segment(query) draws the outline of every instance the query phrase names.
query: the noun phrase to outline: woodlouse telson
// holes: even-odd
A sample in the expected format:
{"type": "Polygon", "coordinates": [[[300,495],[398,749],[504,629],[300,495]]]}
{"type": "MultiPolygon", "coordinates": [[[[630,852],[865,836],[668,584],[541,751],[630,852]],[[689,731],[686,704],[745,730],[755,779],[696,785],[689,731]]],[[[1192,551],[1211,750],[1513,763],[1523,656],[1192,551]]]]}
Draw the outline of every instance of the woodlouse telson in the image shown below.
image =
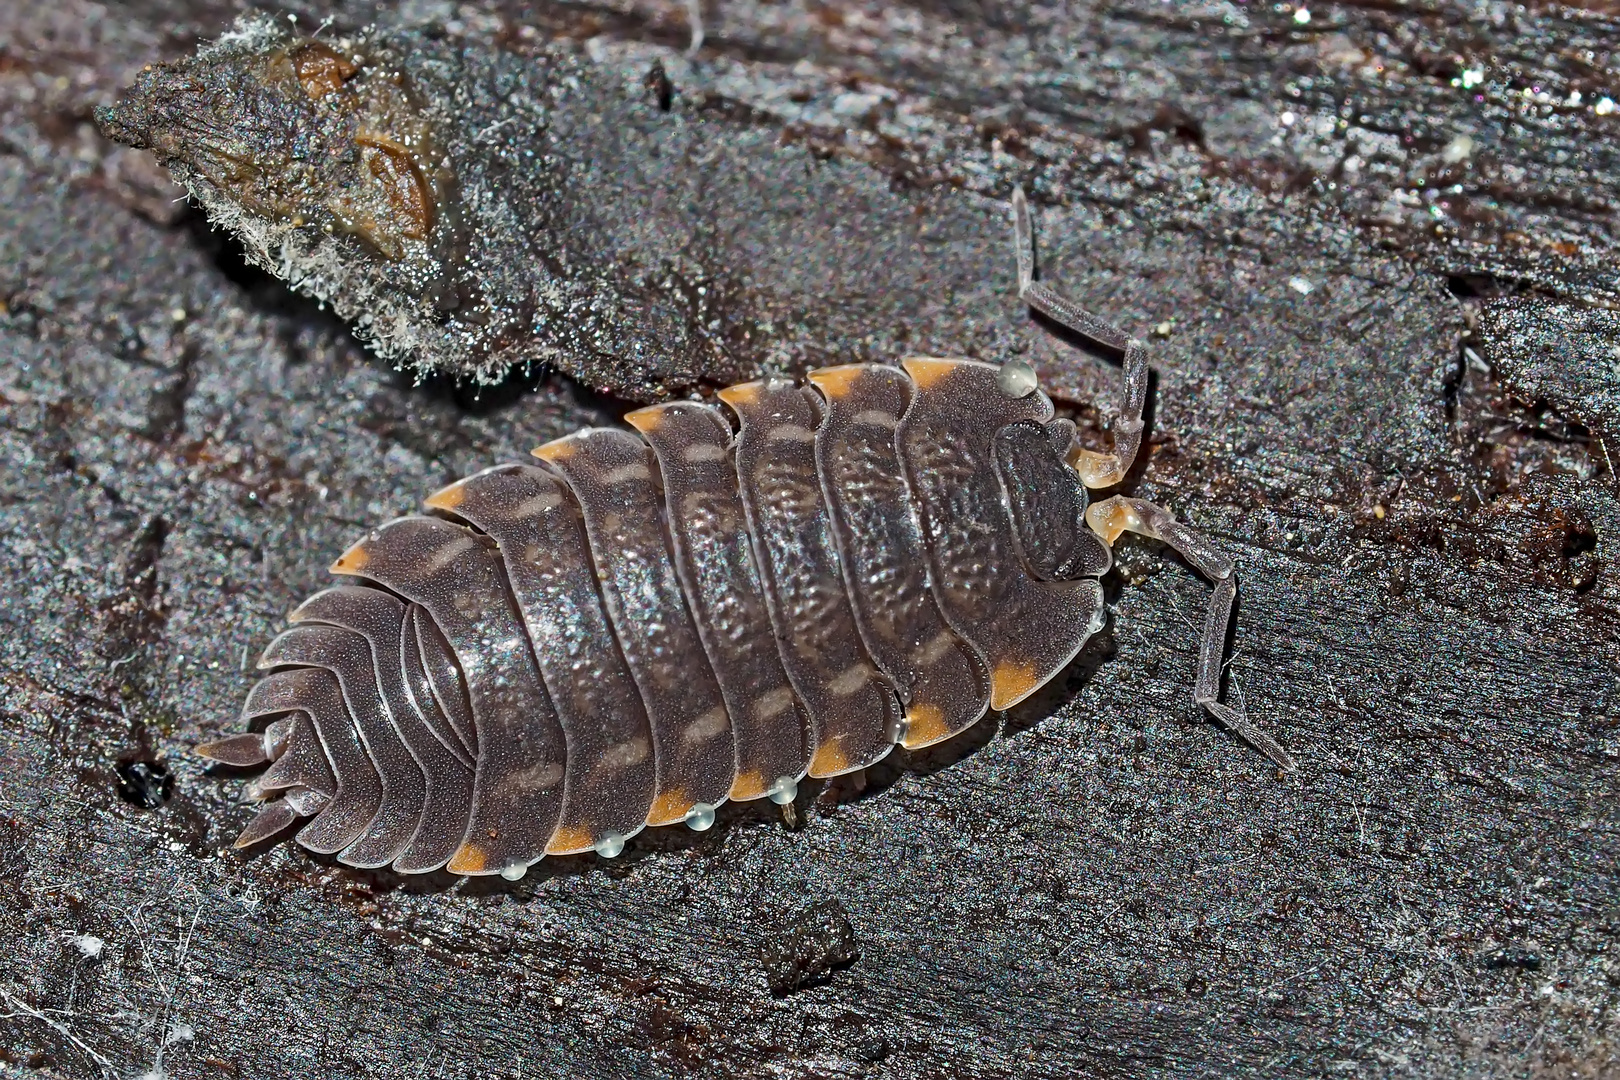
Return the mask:
{"type": "Polygon", "coordinates": [[[341,556],[331,571],[367,583],[338,585],[303,602],[258,663],[270,671],[248,694],[243,718],[268,726],[200,747],[202,756],[239,767],[270,765],[248,791],[263,806],[236,843],[251,846],[306,818],[297,841],[356,867],[518,876],[544,855],[594,851],[610,858],[642,827],[680,823],[706,830],[725,799],[791,801],[803,776],[829,777],[871,766],[895,746],[928,747],[1021,700],[1060,672],[1106,620],[1100,577],[1111,567],[1111,543],[1127,530],[1163,540],[1214,583],[1196,670],[1195,701],[1285,769],[1290,755],[1218,698],[1222,651],[1237,587],[1230,560],[1156,504],[1117,495],[1089,505],[1085,489],[1117,486],[1139,451],[1148,368],[1142,344],[1034,281],[1029,213],[1021,190],[1013,198],[1019,289],[1028,306],[1123,355],[1124,395],[1109,454],[1082,448],[1025,365],[924,358],[813,370],[806,389],[776,378],[733,386],[718,393],[739,424],[712,405],[681,400],[629,413],[634,431],[590,428],[538,448],[538,464],[499,464],[429,496],[432,514],[387,522],[341,556]]]}

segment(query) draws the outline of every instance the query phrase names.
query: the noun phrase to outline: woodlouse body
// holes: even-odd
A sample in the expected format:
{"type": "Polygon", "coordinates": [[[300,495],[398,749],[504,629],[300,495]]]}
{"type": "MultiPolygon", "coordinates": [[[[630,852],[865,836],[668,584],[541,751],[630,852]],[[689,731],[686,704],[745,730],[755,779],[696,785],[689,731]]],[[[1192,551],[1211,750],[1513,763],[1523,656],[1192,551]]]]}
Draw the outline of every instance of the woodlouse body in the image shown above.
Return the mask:
{"type": "Polygon", "coordinates": [[[643,826],[682,823],[704,830],[725,799],[791,801],[803,776],[829,777],[871,766],[898,744],[917,749],[955,736],[992,709],[1007,709],[1056,676],[1106,620],[1099,577],[1112,565],[1109,544],[1125,529],[1163,538],[1216,583],[1201,649],[1196,700],[1284,767],[1292,760],[1218,697],[1219,663],[1236,585],[1229,561],[1155,505],[1117,496],[1089,506],[1085,487],[1117,484],[1136,452],[1147,373],[1141,346],[1031,281],[1027,211],[1016,197],[1021,295],[1035,308],[1125,352],[1126,398],[1110,456],[1082,449],[1024,366],[925,358],[813,370],[805,387],[773,378],[720,391],[739,428],[715,405],[678,401],[629,413],[632,431],[592,428],[536,449],[539,464],[496,465],[427,498],[434,515],[395,519],[343,554],[332,571],[368,582],[328,589],[302,604],[259,663],[273,671],[250,691],[243,717],[269,726],[202,747],[202,755],[239,766],[271,764],[249,793],[266,802],[237,845],[260,842],[307,816],[298,842],[355,866],[516,876],[546,854],[615,853],[643,826]]]}

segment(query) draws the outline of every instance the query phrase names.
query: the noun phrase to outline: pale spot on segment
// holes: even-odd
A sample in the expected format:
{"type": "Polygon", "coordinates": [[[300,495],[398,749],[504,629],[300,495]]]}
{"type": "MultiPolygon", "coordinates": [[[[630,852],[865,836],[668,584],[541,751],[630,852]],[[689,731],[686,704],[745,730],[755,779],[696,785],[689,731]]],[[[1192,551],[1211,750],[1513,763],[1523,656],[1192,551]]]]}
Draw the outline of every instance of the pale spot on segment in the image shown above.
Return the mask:
{"type": "Polygon", "coordinates": [[[513,510],[513,516],[519,518],[533,517],[562,505],[563,499],[559,492],[552,491],[540,493],[518,504],[513,510]]]}
{"type": "Polygon", "coordinates": [[[592,850],[594,844],[592,831],[587,826],[571,825],[561,825],[551,837],[546,849],[547,854],[552,855],[577,854],[586,851],[592,850]]]}
{"type": "Polygon", "coordinates": [[[873,673],[871,668],[865,665],[855,665],[846,669],[828,683],[828,689],[834,694],[840,696],[848,696],[859,692],[869,684],[873,673]]]}
{"type": "Polygon", "coordinates": [[[899,427],[899,418],[882,410],[873,409],[857,412],[852,419],[854,423],[869,426],[879,427],[887,430],[893,430],[899,427]]]}
{"type": "Polygon", "coordinates": [[[801,425],[791,424],[784,424],[773,428],[767,434],[767,441],[774,442],[790,441],[799,442],[813,442],[816,434],[810,429],[801,425]]]}
{"type": "Polygon", "coordinates": [[[794,700],[793,691],[786,689],[779,689],[763,695],[755,705],[755,716],[761,720],[767,720],[792,707],[794,700]]]}
{"type": "Polygon", "coordinates": [[[703,743],[730,730],[730,718],[723,708],[716,708],[708,711],[691,723],[682,733],[682,742],[689,746],[703,743]]]}
{"type": "Polygon", "coordinates": [[[687,463],[696,464],[725,461],[728,456],[726,448],[722,446],[705,443],[694,443],[683,448],[680,452],[681,459],[687,463]]]}
{"type": "Polygon", "coordinates": [[[809,766],[809,775],[817,778],[833,776],[850,770],[851,764],[838,739],[822,744],[816,751],[809,766]]]}
{"type": "Polygon", "coordinates": [[[486,869],[488,856],[484,849],[473,843],[463,843],[457,850],[448,863],[446,868],[453,874],[478,874],[486,869]]]}
{"type": "Polygon", "coordinates": [[[991,682],[991,708],[997,710],[1009,708],[1033,692],[1039,685],[1034,665],[1007,660],[1000,662],[992,673],[991,682]]]}
{"type": "Polygon", "coordinates": [[[950,631],[946,630],[936,635],[922,647],[918,657],[924,667],[931,667],[935,665],[956,648],[956,638],[950,631]]]}
{"type": "Polygon", "coordinates": [[[611,469],[601,475],[601,482],[605,485],[613,485],[632,481],[639,482],[651,481],[652,475],[650,471],[644,464],[630,464],[611,469]]]}
{"type": "Polygon", "coordinates": [[[635,739],[609,748],[602,754],[602,765],[612,769],[621,769],[637,765],[646,760],[650,756],[651,750],[649,742],[644,739],[635,739]]]}
{"type": "Polygon", "coordinates": [[[554,761],[536,765],[518,774],[515,778],[520,786],[529,790],[543,791],[553,788],[564,780],[564,766],[559,762],[554,761]]]}
{"type": "Polygon", "coordinates": [[[477,542],[466,535],[458,537],[443,545],[422,563],[420,574],[423,578],[431,578],[468,551],[477,546],[477,542]]]}
{"type": "Polygon", "coordinates": [[[948,738],[951,733],[945,721],[943,712],[938,706],[915,702],[906,715],[905,734],[901,745],[908,749],[914,749],[930,745],[948,738]]]}
{"type": "Polygon", "coordinates": [[[329,572],[336,575],[354,575],[362,573],[370,560],[369,553],[365,550],[363,541],[354,545],[342,554],[329,568],[329,572]]]}
{"type": "Polygon", "coordinates": [[[964,361],[945,359],[918,357],[909,357],[902,360],[902,365],[919,389],[928,390],[955,370],[964,361]]]}
{"type": "Polygon", "coordinates": [[[836,400],[847,394],[865,369],[865,365],[841,365],[813,370],[807,373],[806,378],[822,392],[829,400],[836,400]]]}

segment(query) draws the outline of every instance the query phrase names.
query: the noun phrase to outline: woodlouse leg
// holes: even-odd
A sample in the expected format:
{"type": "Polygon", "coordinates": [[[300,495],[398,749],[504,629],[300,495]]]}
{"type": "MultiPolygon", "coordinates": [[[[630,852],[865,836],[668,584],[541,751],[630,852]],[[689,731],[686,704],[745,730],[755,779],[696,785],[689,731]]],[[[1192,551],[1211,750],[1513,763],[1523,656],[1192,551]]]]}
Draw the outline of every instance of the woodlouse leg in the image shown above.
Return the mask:
{"type": "Polygon", "coordinates": [[[1111,546],[1126,530],[1165,542],[1212,582],[1214,589],[1202,632],[1194,700],[1244,740],[1287,771],[1296,769],[1294,758],[1273,739],[1253,726],[1240,708],[1235,709],[1220,702],[1220,679],[1225,641],[1236,593],[1236,579],[1232,562],[1208,538],[1178,522],[1170,512],[1146,500],[1115,496],[1092,505],[1086,512],[1087,525],[1111,546]]]}
{"type": "Polygon", "coordinates": [[[686,0],[686,5],[690,30],[690,40],[684,55],[689,58],[696,57],[702,47],[705,40],[705,33],[701,0],[686,0]]]}
{"type": "Polygon", "coordinates": [[[1033,278],[1034,260],[1031,220],[1024,191],[1015,187],[1012,198],[1019,295],[1026,304],[1065,327],[1106,346],[1123,351],[1123,392],[1119,415],[1112,426],[1114,452],[1105,454],[1073,444],[1068,458],[1087,488],[1109,488],[1122,482],[1135,459],[1141,442],[1148,381],[1147,351],[1143,344],[1112,324],[1088,312],[1033,278]]]}

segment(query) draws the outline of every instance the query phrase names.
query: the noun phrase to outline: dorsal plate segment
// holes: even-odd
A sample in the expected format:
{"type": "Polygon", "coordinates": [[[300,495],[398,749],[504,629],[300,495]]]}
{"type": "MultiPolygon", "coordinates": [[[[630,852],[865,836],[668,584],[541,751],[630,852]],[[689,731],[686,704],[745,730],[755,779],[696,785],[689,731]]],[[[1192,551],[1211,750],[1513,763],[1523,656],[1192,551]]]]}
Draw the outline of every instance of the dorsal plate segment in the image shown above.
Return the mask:
{"type": "Polygon", "coordinates": [[[540,860],[559,818],[563,797],[565,746],[562,730],[535,663],[521,619],[510,596],[495,543],[462,526],[430,517],[409,517],[387,523],[343,555],[332,570],[367,578],[420,605],[441,631],[465,680],[476,734],[477,757],[473,798],[465,840],[446,867],[455,874],[491,874],[540,860]]]}
{"type": "Polygon", "coordinates": [[[1052,418],[1052,403],[1039,391],[1022,398],[1008,398],[998,390],[996,366],[971,361],[912,358],[903,363],[916,385],[916,394],[897,434],[908,481],[921,509],[935,595],[949,624],[985,658],[991,673],[991,708],[1006,709],[1034,692],[1065,667],[1100,624],[1104,598],[1097,580],[1037,582],[1024,569],[996,465],[994,443],[998,430],[1024,420],[1043,424],[1052,418]]]}
{"type": "Polygon", "coordinates": [[[467,809],[471,802],[474,777],[470,759],[460,757],[460,743],[447,730],[435,704],[427,714],[409,682],[420,672],[420,659],[409,659],[416,641],[406,642],[408,628],[414,638],[406,604],[389,593],[361,586],[336,586],[307,599],[289,618],[297,625],[321,624],[345,628],[361,635],[369,645],[378,688],[393,723],[393,730],[421,769],[425,782],[421,810],[408,845],[395,858],[393,868],[405,873],[424,873],[444,865],[456,850],[465,831],[467,809]]]}
{"type": "Polygon", "coordinates": [[[856,620],[868,651],[893,682],[907,710],[903,743],[910,749],[942,741],[972,725],[984,714],[989,702],[989,676],[983,660],[947,625],[932,595],[924,538],[915,503],[906,483],[896,443],[896,432],[913,394],[912,381],[898,368],[876,365],[851,365],[809,372],[808,378],[827,401],[827,413],[816,435],[816,454],[824,492],[828,501],[856,620]]]}
{"type": "Polygon", "coordinates": [[[548,691],[557,710],[568,748],[565,808],[548,850],[555,855],[588,850],[609,831],[625,837],[638,831],[653,797],[654,765],[649,725],[643,704],[621,654],[602,601],[580,512],[560,479],[535,465],[503,465],[478,473],[431,497],[427,503],[466,519],[496,540],[548,691]]]}
{"type": "Polygon", "coordinates": [[[829,776],[864,768],[888,754],[901,730],[902,717],[891,686],[862,645],[841,571],[841,563],[815,459],[815,434],[820,418],[813,400],[790,382],[775,379],[731,387],[719,394],[742,420],[735,453],[740,487],[761,562],[767,599],[785,669],[811,719],[815,748],[809,771],[811,776],[829,776]]]}
{"type": "Polygon", "coordinates": [[[730,424],[715,407],[692,402],[675,402],[634,411],[625,418],[655,450],[663,483],[675,566],[730,715],[735,746],[735,779],[728,794],[737,799],[761,798],[782,781],[795,782],[805,775],[810,755],[807,719],[784,670],[766,604],[762,581],[738,488],[730,424]]]}
{"type": "MultiPolygon", "coordinates": [[[[374,767],[360,743],[336,677],[324,668],[298,668],[272,673],[259,681],[250,691],[242,711],[243,720],[298,709],[308,716],[336,782],[332,799],[298,835],[300,844],[319,854],[334,854],[344,849],[365,831],[382,803],[382,785],[374,767]]],[[[274,765],[264,780],[271,783],[274,765]]]]}
{"type": "Polygon", "coordinates": [[[346,706],[364,748],[381,780],[383,797],[377,813],[364,832],[338,855],[341,862],[364,869],[386,866],[404,851],[415,831],[426,800],[426,780],[424,774],[397,734],[391,705],[381,694],[369,641],[354,630],[310,622],[287,629],[268,645],[258,664],[262,668],[302,665],[326,669],[337,677],[346,706]]]}

